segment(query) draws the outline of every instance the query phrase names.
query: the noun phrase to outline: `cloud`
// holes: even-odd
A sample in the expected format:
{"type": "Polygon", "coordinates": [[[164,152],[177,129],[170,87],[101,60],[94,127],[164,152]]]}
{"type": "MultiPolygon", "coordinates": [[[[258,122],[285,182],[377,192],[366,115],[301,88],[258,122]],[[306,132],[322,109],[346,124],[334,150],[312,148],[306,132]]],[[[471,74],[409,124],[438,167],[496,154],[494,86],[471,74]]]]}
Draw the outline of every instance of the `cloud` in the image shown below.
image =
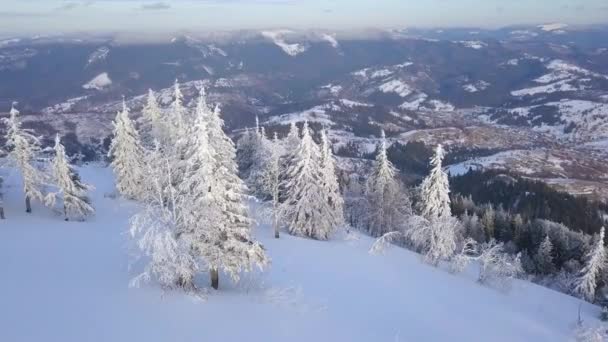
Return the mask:
{"type": "Polygon", "coordinates": [[[146,3],[141,5],[140,9],[145,10],[166,10],[171,8],[171,5],[167,3],[161,2],[157,2],[153,3],[146,3]]]}
{"type": "Polygon", "coordinates": [[[81,7],[88,7],[94,4],[96,2],[94,1],[83,1],[79,2],[67,2],[55,8],[55,10],[62,11],[67,11],[75,9],[81,7]]]}
{"type": "Polygon", "coordinates": [[[81,6],[81,3],[73,2],[67,2],[69,3],[65,3],[57,7],[56,10],[61,10],[59,11],[67,10],[71,10],[81,6]]]}

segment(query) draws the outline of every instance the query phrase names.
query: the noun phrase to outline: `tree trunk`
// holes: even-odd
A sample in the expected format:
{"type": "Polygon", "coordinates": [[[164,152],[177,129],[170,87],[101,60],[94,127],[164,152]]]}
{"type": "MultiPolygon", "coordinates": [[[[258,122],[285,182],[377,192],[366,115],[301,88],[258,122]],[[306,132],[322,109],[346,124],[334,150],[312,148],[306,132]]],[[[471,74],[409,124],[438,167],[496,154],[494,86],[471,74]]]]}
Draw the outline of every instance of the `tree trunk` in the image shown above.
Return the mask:
{"type": "Polygon", "coordinates": [[[64,219],[65,221],[69,221],[69,219],[67,213],[67,209],[64,203],[64,219]]]}
{"type": "Polygon", "coordinates": [[[212,289],[213,287],[216,291],[219,287],[219,273],[217,269],[211,269],[210,272],[211,283],[212,289]]]}
{"type": "Polygon", "coordinates": [[[277,240],[279,237],[279,229],[276,214],[276,208],[273,213],[273,220],[274,236],[277,240]]]}
{"type": "Polygon", "coordinates": [[[29,196],[27,196],[25,197],[26,211],[27,213],[31,213],[32,212],[31,205],[31,201],[29,196]]]}
{"type": "Polygon", "coordinates": [[[0,219],[5,219],[4,210],[4,209],[1,205],[0,207],[0,219]]]}
{"type": "Polygon", "coordinates": [[[176,285],[182,289],[187,290],[193,289],[194,287],[193,279],[192,278],[180,276],[176,282],[176,285]]]}

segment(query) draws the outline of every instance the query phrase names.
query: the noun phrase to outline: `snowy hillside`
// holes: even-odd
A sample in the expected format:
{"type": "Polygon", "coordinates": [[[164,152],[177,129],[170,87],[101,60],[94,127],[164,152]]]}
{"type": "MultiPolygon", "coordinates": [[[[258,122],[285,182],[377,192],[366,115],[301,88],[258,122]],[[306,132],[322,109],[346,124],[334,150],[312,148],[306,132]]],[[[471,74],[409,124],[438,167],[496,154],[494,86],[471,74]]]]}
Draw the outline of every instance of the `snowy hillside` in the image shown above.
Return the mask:
{"type": "MultiPolygon", "coordinates": [[[[273,263],[267,272],[248,276],[235,286],[225,282],[205,299],[199,299],[177,292],[164,293],[152,284],[139,289],[128,287],[129,280],[141,265],[130,265],[129,239],[126,233],[129,216],[136,210],[136,204],[104,196],[115,191],[110,169],[91,166],[80,169],[83,180],[96,186],[91,198],[98,214],[85,223],[65,222],[58,216],[38,206],[30,216],[24,213],[17,172],[6,176],[5,193],[6,220],[0,222],[0,259],[4,261],[0,293],[4,294],[0,308],[0,341],[148,341],[471,341],[572,341],[580,300],[522,281],[515,282],[508,293],[476,284],[474,272],[455,275],[422,263],[417,255],[399,248],[389,249],[385,255],[374,256],[367,253],[373,240],[357,233],[341,234],[326,243],[284,235],[278,240],[272,238],[271,228],[262,222],[255,231],[256,237],[263,243],[273,263]]],[[[582,303],[582,317],[586,326],[596,326],[600,308],[582,303]]],[[[260,218],[259,205],[252,204],[253,214],[260,218]]],[[[207,278],[198,279],[199,286],[208,287],[207,278]]]]}

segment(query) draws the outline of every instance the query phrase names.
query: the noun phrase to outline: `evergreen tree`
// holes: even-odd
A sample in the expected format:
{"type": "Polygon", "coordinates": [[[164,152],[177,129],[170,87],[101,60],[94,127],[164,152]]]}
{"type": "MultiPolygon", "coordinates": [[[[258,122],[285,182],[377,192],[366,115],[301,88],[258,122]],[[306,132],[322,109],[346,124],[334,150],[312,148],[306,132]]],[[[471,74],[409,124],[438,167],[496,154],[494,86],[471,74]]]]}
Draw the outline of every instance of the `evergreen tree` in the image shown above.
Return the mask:
{"type": "Polygon", "coordinates": [[[376,157],[372,173],[369,178],[366,185],[366,195],[368,211],[368,230],[371,235],[377,237],[381,236],[391,231],[401,230],[407,219],[411,214],[411,204],[401,183],[397,178],[397,170],[387,158],[387,152],[386,141],[384,131],[382,131],[382,139],[376,157]]]}
{"type": "Polygon", "coordinates": [[[252,142],[252,147],[253,151],[251,164],[247,181],[247,185],[253,194],[260,198],[265,198],[271,194],[266,191],[264,184],[264,175],[265,169],[270,160],[272,151],[271,150],[271,141],[267,138],[264,127],[256,128],[256,132],[254,136],[254,140],[252,142]]]}
{"type": "Polygon", "coordinates": [[[423,181],[420,187],[420,211],[422,215],[428,222],[428,232],[425,234],[428,245],[426,257],[431,263],[436,264],[439,260],[450,258],[454,253],[456,246],[456,230],[458,227],[457,219],[452,216],[450,205],[448,175],[442,170],[442,161],[445,155],[445,151],[441,145],[438,145],[431,161],[432,171],[423,181]]]}
{"type": "Polygon", "coordinates": [[[486,235],[486,241],[489,241],[495,237],[495,218],[496,214],[494,209],[490,203],[485,210],[482,217],[482,224],[484,228],[486,235]]]}
{"type": "MultiPolygon", "coordinates": [[[[184,105],[184,97],[180,89],[180,84],[176,79],[174,86],[173,102],[171,104],[169,110],[169,115],[165,118],[168,129],[172,138],[172,142],[177,141],[182,135],[186,126],[185,127],[185,122],[187,111],[184,105]]],[[[204,89],[200,90],[204,93],[204,89]]]]}
{"type": "Polygon", "coordinates": [[[555,269],[553,261],[553,245],[548,234],[540,245],[534,259],[536,264],[537,272],[541,274],[547,274],[554,273],[555,269]]]}
{"type": "Polygon", "coordinates": [[[598,280],[602,271],[605,270],[606,262],[606,253],[604,243],[604,228],[602,227],[599,235],[595,243],[589,253],[587,254],[585,267],[582,269],[578,279],[577,279],[574,291],[588,301],[592,302],[595,297],[595,291],[598,285],[598,280]]]}
{"type": "Polygon", "coordinates": [[[161,141],[165,141],[167,132],[163,120],[163,114],[157,101],[156,96],[152,89],[149,89],[147,99],[142,111],[142,121],[141,130],[143,138],[142,139],[145,146],[153,148],[155,140],[161,141]]]}
{"type": "Polygon", "coordinates": [[[291,234],[299,236],[303,236],[326,241],[336,228],[335,222],[332,218],[334,211],[328,204],[327,200],[328,196],[324,188],[321,172],[321,157],[319,149],[311,137],[306,121],[302,130],[302,138],[299,146],[286,172],[287,179],[284,186],[286,190],[286,198],[281,207],[281,215],[291,234]]]}
{"type": "Polygon", "coordinates": [[[300,132],[295,122],[291,122],[289,132],[287,136],[287,152],[289,153],[293,153],[297,150],[300,145],[301,138],[300,136],[300,132]]]}
{"type": "Polygon", "coordinates": [[[123,108],[118,113],[113,123],[114,128],[113,132],[114,136],[111,143],[108,155],[112,160],[111,165],[116,176],[116,186],[119,193],[130,199],[141,199],[145,194],[145,189],[143,168],[144,154],[138,133],[129,117],[129,112],[125,102],[123,100],[123,108]]]}
{"type": "Polygon", "coordinates": [[[332,221],[331,223],[335,228],[344,224],[344,200],[341,193],[336,172],[336,163],[330,141],[324,129],[321,133],[321,159],[320,164],[321,180],[327,203],[330,209],[330,217],[327,218],[332,221]]]}
{"type": "Polygon", "coordinates": [[[210,190],[212,201],[210,209],[213,216],[218,218],[213,220],[214,224],[205,230],[205,247],[201,249],[205,261],[210,272],[212,288],[218,289],[219,283],[219,270],[221,269],[228,273],[234,281],[238,281],[240,272],[250,272],[255,265],[261,269],[265,267],[269,261],[262,246],[253,240],[251,233],[251,223],[246,202],[246,187],[244,183],[238,176],[235,147],[232,141],[223,131],[223,121],[220,117],[219,105],[207,114],[208,122],[209,146],[215,152],[214,156],[213,179],[210,183],[210,190]]]}
{"type": "Polygon", "coordinates": [[[65,220],[76,219],[81,220],[92,214],[94,211],[86,192],[92,188],[82,182],[79,175],[76,171],[69,163],[66,155],[64,146],[62,145],[58,134],[55,139],[55,144],[54,148],[55,154],[51,164],[52,175],[54,182],[58,188],[58,193],[53,193],[46,197],[50,206],[54,206],[58,197],[61,198],[65,220]]]}
{"type": "Polygon", "coordinates": [[[23,185],[23,189],[25,197],[26,212],[30,213],[32,211],[31,206],[31,200],[44,201],[43,188],[46,176],[36,165],[36,157],[40,152],[40,141],[38,137],[34,136],[32,130],[22,128],[18,115],[19,111],[12,107],[9,118],[4,118],[3,121],[7,127],[5,138],[6,138],[6,145],[9,151],[8,154],[9,159],[18,169],[22,175],[23,185]]]}
{"type": "Polygon", "coordinates": [[[137,242],[137,246],[148,260],[143,272],[134,278],[131,283],[132,286],[138,286],[142,283],[157,280],[163,288],[171,288],[178,287],[185,290],[194,290],[193,278],[198,270],[198,263],[192,251],[192,235],[184,235],[179,238],[179,232],[183,232],[189,223],[186,219],[184,208],[191,206],[190,198],[185,194],[180,192],[172,185],[174,165],[174,160],[165,155],[157,144],[155,150],[151,151],[147,159],[150,163],[146,166],[146,174],[150,184],[148,193],[144,200],[143,209],[130,220],[130,234],[137,242]]]}

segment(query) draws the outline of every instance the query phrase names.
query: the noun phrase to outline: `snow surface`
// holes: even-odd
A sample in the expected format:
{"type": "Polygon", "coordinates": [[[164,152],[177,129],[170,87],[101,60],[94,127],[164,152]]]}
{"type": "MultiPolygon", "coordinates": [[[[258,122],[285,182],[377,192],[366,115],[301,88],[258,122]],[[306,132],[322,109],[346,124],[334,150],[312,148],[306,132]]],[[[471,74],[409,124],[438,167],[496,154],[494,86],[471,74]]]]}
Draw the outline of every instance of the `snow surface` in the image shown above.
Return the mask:
{"type": "Polygon", "coordinates": [[[457,42],[465,46],[466,47],[478,50],[483,48],[487,46],[487,44],[483,42],[479,41],[461,41],[457,42]]]}
{"type": "Polygon", "coordinates": [[[95,77],[87,83],[83,85],[83,88],[86,89],[102,90],[112,84],[112,81],[109,76],[107,72],[103,72],[95,77]]]}
{"type": "Polygon", "coordinates": [[[323,33],[325,34],[321,34],[321,38],[327,42],[334,48],[338,48],[339,46],[339,44],[337,40],[333,35],[327,34],[323,33]]]}
{"type": "MultiPolygon", "coordinates": [[[[211,292],[205,300],[177,292],[164,293],[154,285],[129,289],[128,282],[140,265],[131,265],[136,270],[129,270],[130,250],[126,232],[129,216],[137,209],[134,203],[103,196],[114,191],[110,169],[90,166],[80,170],[84,181],[96,185],[91,197],[98,213],[87,222],[64,222],[60,216],[36,205],[31,215],[24,214],[19,183],[14,172],[7,177],[6,211],[8,220],[0,221],[0,259],[4,261],[0,291],[3,295],[0,310],[0,341],[23,342],[57,341],[66,342],[197,341],[350,341],[516,341],[555,342],[572,340],[580,300],[522,281],[515,281],[509,293],[479,285],[471,273],[455,275],[422,263],[418,255],[400,248],[390,248],[384,255],[374,256],[367,253],[374,240],[357,233],[343,234],[326,243],[284,235],[276,241],[269,225],[262,223],[255,232],[273,261],[268,272],[247,276],[236,287],[222,278],[219,292],[211,292]]],[[[582,313],[585,324],[596,325],[600,308],[582,303],[582,313]]],[[[260,205],[252,203],[252,212],[259,217],[260,205]]],[[[198,279],[201,286],[207,286],[207,278],[198,279]]]]}
{"type": "Polygon", "coordinates": [[[386,82],[379,86],[379,90],[385,93],[395,93],[401,97],[406,97],[412,93],[413,89],[407,84],[401,80],[397,79],[386,82]]]}
{"type": "Polygon", "coordinates": [[[543,31],[548,32],[559,31],[563,31],[564,27],[565,28],[569,26],[567,24],[559,23],[552,23],[548,24],[545,24],[537,26],[543,31]]]}
{"type": "Polygon", "coordinates": [[[291,33],[291,31],[285,30],[279,30],[277,31],[263,31],[262,34],[265,37],[273,41],[275,45],[279,46],[285,53],[293,57],[306,51],[308,49],[305,45],[297,43],[290,44],[285,41],[282,37],[282,35],[287,33],[291,33]]]}
{"type": "Polygon", "coordinates": [[[92,65],[103,61],[106,59],[110,52],[110,48],[104,46],[99,48],[92,53],[91,54],[88,59],[86,67],[88,67],[92,65]]]}

